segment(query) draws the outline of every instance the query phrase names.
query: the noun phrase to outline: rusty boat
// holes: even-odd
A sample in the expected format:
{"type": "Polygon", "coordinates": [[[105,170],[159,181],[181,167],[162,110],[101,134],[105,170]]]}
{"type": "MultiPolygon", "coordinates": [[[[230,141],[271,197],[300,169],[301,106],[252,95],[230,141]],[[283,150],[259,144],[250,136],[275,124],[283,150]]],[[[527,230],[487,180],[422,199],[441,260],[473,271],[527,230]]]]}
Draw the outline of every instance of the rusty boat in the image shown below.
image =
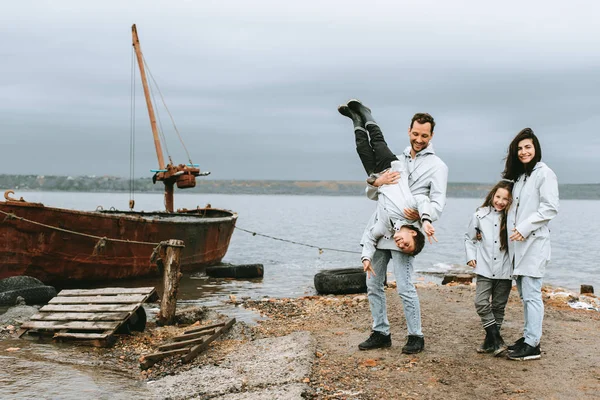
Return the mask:
{"type": "Polygon", "coordinates": [[[144,63],[135,24],[132,28],[133,43],[143,87],[158,160],[158,169],[154,170],[153,182],[163,182],[165,190],[165,211],[155,212],[145,212],[133,211],[135,201],[131,200],[127,211],[110,210],[82,211],[49,207],[13,197],[14,192],[8,190],[0,204],[0,279],[17,275],[26,275],[36,277],[46,283],[65,286],[72,282],[95,282],[158,275],[159,269],[153,253],[158,243],[171,239],[183,240],[185,247],[182,252],[181,265],[182,271],[191,271],[219,263],[226,254],[237,218],[237,213],[208,206],[202,208],[174,210],[173,194],[176,185],[179,189],[196,187],[196,177],[209,174],[200,170],[197,164],[189,163],[176,165],[170,160],[165,163],[154,111],[144,67],[144,63]]]}

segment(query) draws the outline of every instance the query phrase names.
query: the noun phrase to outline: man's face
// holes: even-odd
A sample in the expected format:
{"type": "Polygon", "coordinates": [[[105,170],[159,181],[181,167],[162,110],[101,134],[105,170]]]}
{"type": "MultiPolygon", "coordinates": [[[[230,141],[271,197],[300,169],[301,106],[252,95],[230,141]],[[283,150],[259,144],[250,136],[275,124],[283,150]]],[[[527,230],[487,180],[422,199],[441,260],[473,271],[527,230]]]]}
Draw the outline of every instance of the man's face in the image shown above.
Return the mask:
{"type": "Polygon", "coordinates": [[[408,132],[410,144],[413,152],[416,153],[426,148],[433,136],[433,134],[431,131],[431,123],[427,122],[423,124],[416,121],[413,124],[412,128],[410,128],[408,132]]]}
{"type": "Polygon", "coordinates": [[[401,252],[410,254],[414,252],[415,248],[415,241],[416,231],[403,227],[401,229],[395,232],[393,238],[396,244],[401,252]]]}

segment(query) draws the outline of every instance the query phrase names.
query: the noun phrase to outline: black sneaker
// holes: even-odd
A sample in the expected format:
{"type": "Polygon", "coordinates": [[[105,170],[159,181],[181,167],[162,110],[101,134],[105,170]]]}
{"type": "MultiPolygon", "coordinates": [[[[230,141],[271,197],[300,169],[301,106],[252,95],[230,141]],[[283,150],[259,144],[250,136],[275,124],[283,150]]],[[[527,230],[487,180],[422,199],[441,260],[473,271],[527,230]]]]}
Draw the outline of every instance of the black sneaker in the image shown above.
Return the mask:
{"type": "Polygon", "coordinates": [[[541,353],[539,344],[534,347],[524,342],[523,343],[520,348],[513,351],[508,351],[508,358],[512,360],[526,361],[529,360],[536,360],[541,358],[541,353]]]}
{"type": "Polygon", "coordinates": [[[518,349],[523,345],[525,339],[526,338],[522,337],[518,339],[514,344],[510,345],[507,347],[508,351],[514,351],[518,349]]]}
{"type": "Polygon", "coordinates": [[[358,347],[361,350],[368,350],[373,349],[390,347],[392,343],[391,340],[391,334],[386,335],[380,332],[376,331],[372,331],[370,337],[365,341],[359,344],[358,347]]]}
{"type": "Polygon", "coordinates": [[[419,336],[409,335],[407,341],[406,345],[402,347],[402,353],[407,354],[415,354],[420,352],[423,351],[424,347],[424,338],[419,336]]]}

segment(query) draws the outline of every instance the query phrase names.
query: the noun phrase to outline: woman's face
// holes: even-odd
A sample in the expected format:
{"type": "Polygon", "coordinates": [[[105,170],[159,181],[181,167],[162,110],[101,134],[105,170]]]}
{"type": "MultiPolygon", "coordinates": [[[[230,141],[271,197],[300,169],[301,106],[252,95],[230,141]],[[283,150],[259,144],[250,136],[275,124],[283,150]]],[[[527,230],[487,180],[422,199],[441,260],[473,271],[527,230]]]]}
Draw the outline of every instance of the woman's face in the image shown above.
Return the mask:
{"type": "Polygon", "coordinates": [[[532,139],[529,138],[519,141],[517,149],[517,154],[520,162],[521,162],[525,165],[532,161],[535,156],[535,148],[532,139]]]}

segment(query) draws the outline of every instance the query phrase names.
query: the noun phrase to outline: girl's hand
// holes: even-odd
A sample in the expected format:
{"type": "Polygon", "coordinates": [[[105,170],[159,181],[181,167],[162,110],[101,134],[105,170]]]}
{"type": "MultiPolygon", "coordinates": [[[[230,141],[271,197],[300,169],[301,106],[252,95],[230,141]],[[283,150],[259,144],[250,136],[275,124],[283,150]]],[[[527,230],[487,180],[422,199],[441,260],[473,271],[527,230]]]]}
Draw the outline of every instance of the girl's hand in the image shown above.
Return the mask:
{"type": "Polygon", "coordinates": [[[391,170],[387,170],[381,174],[375,181],[372,185],[378,187],[385,184],[397,184],[400,177],[400,173],[398,172],[392,172],[391,170]]]}
{"type": "Polygon", "coordinates": [[[363,269],[367,274],[367,279],[369,279],[371,275],[374,276],[376,276],[372,268],[371,261],[367,259],[366,259],[362,261],[363,265],[363,269]]]}
{"type": "Polygon", "coordinates": [[[512,241],[524,241],[525,239],[516,229],[515,227],[512,231],[513,232],[510,236],[509,239],[512,241]]]}
{"type": "Polygon", "coordinates": [[[432,238],[435,242],[439,242],[438,241],[435,236],[435,230],[432,224],[428,221],[424,221],[422,225],[430,244],[431,244],[433,243],[432,238]]]}
{"type": "Polygon", "coordinates": [[[469,260],[471,261],[467,262],[467,265],[471,267],[476,267],[477,262],[475,261],[477,260],[469,260]]]}

